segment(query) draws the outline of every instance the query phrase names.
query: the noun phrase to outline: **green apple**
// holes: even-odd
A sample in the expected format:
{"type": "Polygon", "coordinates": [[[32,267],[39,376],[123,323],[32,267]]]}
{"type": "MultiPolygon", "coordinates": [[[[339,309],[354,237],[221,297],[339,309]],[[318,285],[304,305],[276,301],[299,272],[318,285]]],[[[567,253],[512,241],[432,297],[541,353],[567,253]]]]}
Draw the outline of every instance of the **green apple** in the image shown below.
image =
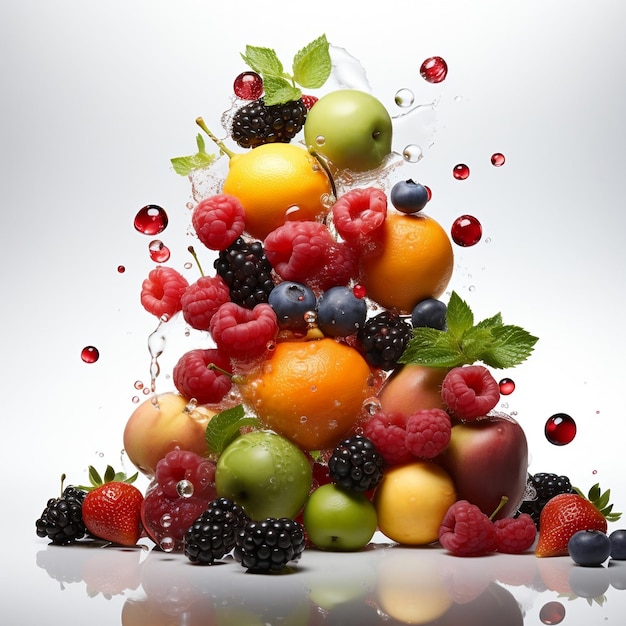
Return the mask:
{"type": "Polygon", "coordinates": [[[370,542],[377,528],[377,515],[373,503],[362,493],[352,492],[342,489],[331,483],[327,483],[317,488],[310,496],[306,504],[303,514],[303,522],[310,541],[319,548],[335,551],[354,551],[363,548],[370,542]]]}
{"type": "Polygon", "coordinates": [[[302,508],[310,492],[312,481],[312,470],[309,461],[301,449],[284,437],[271,431],[252,431],[240,436],[227,446],[220,456],[216,468],[215,480],[217,495],[221,497],[228,497],[242,506],[249,517],[256,520],[260,520],[270,517],[285,517],[294,518],[302,508]]]}
{"type": "Polygon", "coordinates": [[[304,137],[307,148],[320,154],[327,159],[339,170],[367,171],[379,167],[391,151],[392,131],[392,121],[387,109],[378,99],[366,92],[353,89],[342,89],[328,93],[320,98],[307,114],[304,129],[304,137]]]}

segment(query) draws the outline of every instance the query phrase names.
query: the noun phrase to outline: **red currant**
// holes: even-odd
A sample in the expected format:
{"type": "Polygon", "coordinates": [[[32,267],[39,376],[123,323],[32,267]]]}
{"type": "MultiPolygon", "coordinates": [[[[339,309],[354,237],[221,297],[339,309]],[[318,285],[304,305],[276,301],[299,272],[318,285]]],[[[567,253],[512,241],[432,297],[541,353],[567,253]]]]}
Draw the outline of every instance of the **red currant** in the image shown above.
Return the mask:
{"type": "Polygon", "coordinates": [[[246,71],[238,75],[235,80],[233,87],[235,95],[240,99],[249,100],[256,100],[263,94],[263,81],[260,75],[252,71],[246,71]]]}

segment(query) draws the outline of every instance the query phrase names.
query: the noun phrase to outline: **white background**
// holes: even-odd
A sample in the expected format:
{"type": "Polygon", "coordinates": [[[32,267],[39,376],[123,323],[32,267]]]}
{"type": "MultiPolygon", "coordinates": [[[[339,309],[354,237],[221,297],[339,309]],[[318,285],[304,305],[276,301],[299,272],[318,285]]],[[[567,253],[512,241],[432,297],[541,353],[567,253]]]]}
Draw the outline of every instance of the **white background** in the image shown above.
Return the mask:
{"type": "MultiPolygon", "coordinates": [[[[147,254],[148,238],[133,231],[133,216],[144,204],[159,204],[167,209],[171,223],[161,237],[172,250],[171,264],[181,270],[187,261],[190,188],[187,181],[172,172],[168,158],[193,152],[197,115],[219,130],[220,115],[229,105],[233,78],[245,68],[238,54],[249,44],[274,47],[287,66],[296,50],[322,33],[362,61],[373,92],[397,115],[393,96],[399,88],[413,89],[417,102],[439,101],[434,114],[397,120],[394,151],[416,141],[422,144],[425,158],[405,171],[434,190],[428,212],[446,227],[464,212],[477,216],[484,226],[484,240],[473,248],[457,249],[452,285],[469,302],[479,319],[501,311],[505,322],[519,324],[540,337],[534,356],[510,375],[518,387],[505,401],[525,428],[533,456],[530,470],[566,473],[583,489],[598,481],[612,489],[618,510],[626,509],[623,451],[623,374],[626,251],[623,191],[626,52],[623,40],[626,8],[621,0],[413,1],[364,2],[354,14],[351,3],[317,2],[262,11],[258,2],[132,1],[21,0],[2,3],[0,10],[0,137],[2,310],[0,369],[4,408],[0,457],[6,482],[19,498],[20,536],[32,538],[34,521],[64,471],[74,481],[84,479],[87,465],[120,464],[123,428],[134,407],[135,381],[149,382],[147,338],[157,324],[139,305],[140,283],[154,265],[147,254]],[[556,411],[570,413],[578,424],[578,436],[569,446],[553,447],[543,436],[544,421],[556,411]],[[418,76],[421,61],[435,54],[447,59],[450,76],[441,85],[429,85],[418,76]],[[101,351],[98,363],[88,366],[79,359],[82,347],[91,343],[101,351]],[[460,161],[471,167],[469,180],[455,181],[450,171],[460,161]],[[499,150],[507,159],[503,168],[491,167],[490,155],[499,150]]],[[[165,356],[160,388],[166,391],[168,363],[179,355],[173,348],[165,356]]]]}

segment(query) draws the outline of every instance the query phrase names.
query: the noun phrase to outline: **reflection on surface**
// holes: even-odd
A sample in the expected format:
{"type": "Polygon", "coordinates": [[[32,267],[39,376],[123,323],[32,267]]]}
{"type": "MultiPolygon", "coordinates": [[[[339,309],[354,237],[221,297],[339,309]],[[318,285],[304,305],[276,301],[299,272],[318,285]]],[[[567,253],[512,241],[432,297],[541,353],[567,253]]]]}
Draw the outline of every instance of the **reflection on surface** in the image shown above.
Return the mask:
{"type": "Polygon", "coordinates": [[[280,575],[251,575],[230,557],[210,567],[194,566],[181,554],[168,554],[155,549],[107,547],[95,542],[87,542],[82,545],[62,547],[49,545],[36,552],[36,564],[58,582],[61,590],[71,585],[83,585],[91,602],[116,601],[120,603],[121,623],[125,626],[196,625],[264,625],[273,624],[319,626],[338,624],[428,624],[434,626],[505,624],[509,626],[528,624],[527,602],[519,599],[529,595],[533,601],[549,592],[537,608],[540,624],[559,624],[582,604],[600,611],[607,602],[606,592],[626,589],[626,562],[611,561],[603,567],[585,568],[577,566],[567,557],[538,559],[533,554],[517,555],[496,554],[481,558],[464,559],[450,556],[437,547],[416,549],[384,544],[372,545],[362,552],[333,554],[312,550],[306,551],[302,559],[280,575]]]}

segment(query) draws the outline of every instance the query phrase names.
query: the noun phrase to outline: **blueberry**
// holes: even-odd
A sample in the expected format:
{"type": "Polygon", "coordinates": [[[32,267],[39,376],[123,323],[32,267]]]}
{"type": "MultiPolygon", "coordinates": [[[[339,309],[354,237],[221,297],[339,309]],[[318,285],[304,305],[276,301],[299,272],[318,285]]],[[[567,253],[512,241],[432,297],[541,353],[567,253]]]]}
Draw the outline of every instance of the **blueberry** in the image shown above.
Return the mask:
{"type": "Polygon", "coordinates": [[[333,337],[344,337],[355,333],[362,327],[365,322],[367,311],[367,306],[364,300],[356,297],[350,288],[342,286],[335,286],[325,291],[318,300],[317,313],[317,324],[325,335],[333,337]]]}
{"type": "Polygon", "coordinates": [[[615,560],[626,560],[626,529],[619,529],[612,532],[609,536],[611,547],[611,558],[615,560]]]}
{"type": "Polygon", "coordinates": [[[413,309],[411,317],[411,321],[414,328],[423,327],[427,327],[442,330],[446,328],[446,317],[447,307],[445,303],[439,300],[432,298],[428,298],[418,303],[413,309]]]}
{"type": "Polygon", "coordinates": [[[390,194],[390,200],[394,207],[401,212],[410,214],[419,212],[424,208],[429,199],[429,193],[425,186],[410,179],[397,182],[392,188],[390,194]]]}
{"type": "Polygon", "coordinates": [[[268,302],[275,312],[278,320],[278,324],[281,329],[287,329],[295,331],[302,331],[306,330],[307,324],[305,320],[305,314],[310,311],[314,311],[316,306],[316,297],[313,291],[307,286],[300,283],[289,281],[284,281],[275,286],[270,293],[268,297],[268,302]]]}
{"type": "Polygon", "coordinates": [[[605,560],[609,558],[611,551],[611,543],[608,536],[604,532],[597,530],[583,530],[575,533],[568,542],[568,551],[571,558],[579,565],[587,567],[592,567],[601,565],[605,560]]]}

